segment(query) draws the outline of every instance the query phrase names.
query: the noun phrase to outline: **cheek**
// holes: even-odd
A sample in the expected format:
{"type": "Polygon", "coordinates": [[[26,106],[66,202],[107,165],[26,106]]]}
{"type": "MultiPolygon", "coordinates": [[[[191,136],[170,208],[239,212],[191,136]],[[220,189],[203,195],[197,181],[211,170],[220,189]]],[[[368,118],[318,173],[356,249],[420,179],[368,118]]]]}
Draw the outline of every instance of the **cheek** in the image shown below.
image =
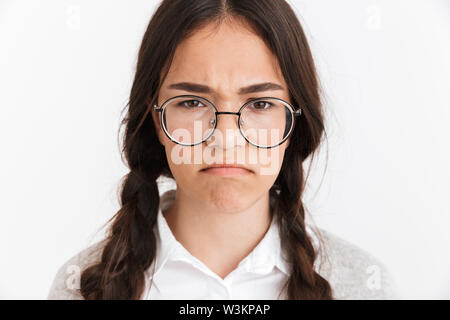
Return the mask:
{"type": "Polygon", "coordinates": [[[262,165],[260,168],[260,179],[264,180],[264,184],[269,190],[276,180],[278,176],[282,166],[284,159],[284,155],[285,147],[278,147],[270,150],[268,158],[269,160],[267,165],[262,165]]]}
{"type": "Polygon", "coordinates": [[[278,175],[283,163],[285,150],[285,145],[277,147],[270,149],[257,149],[254,152],[253,158],[257,158],[257,167],[258,175],[263,179],[271,179],[275,180],[278,175]]]}
{"type": "Polygon", "coordinates": [[[188,179],[194,175],[197,169],[194,163],[192,163],[191,158],[192,148],[188,147],[184,147],[174,143],[166,137],[163,140],[167,159],[168,161],[169,167],[176,180],[188,179]]]}

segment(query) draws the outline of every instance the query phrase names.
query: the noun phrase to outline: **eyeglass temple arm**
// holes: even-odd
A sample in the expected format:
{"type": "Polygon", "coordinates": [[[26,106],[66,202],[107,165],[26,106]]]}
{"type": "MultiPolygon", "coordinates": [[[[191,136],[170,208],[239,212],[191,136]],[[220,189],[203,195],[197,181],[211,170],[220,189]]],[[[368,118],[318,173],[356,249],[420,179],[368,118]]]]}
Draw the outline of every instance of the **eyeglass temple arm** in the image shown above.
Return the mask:
{"type": "Polygon", "coordinates": [[[162,108],[160,108],[155,104],[153,107],[155,111],[160,112],[162,111],[162,108]]]}

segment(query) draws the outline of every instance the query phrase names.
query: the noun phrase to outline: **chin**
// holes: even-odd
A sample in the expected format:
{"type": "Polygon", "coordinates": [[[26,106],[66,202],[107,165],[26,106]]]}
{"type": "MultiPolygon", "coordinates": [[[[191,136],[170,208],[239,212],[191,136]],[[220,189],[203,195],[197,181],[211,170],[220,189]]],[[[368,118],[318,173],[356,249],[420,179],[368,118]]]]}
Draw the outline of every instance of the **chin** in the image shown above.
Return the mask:
{"type": "Polygon", "coordinates": [[[207,201],[218,210],[231,213],[235,212],[239,212],[246,208],[249,197],[246,192],[245,192],[239,188],[234,188],[225,182],[222,182],[216,186],[207,190],[205,196],[207,201]]]}

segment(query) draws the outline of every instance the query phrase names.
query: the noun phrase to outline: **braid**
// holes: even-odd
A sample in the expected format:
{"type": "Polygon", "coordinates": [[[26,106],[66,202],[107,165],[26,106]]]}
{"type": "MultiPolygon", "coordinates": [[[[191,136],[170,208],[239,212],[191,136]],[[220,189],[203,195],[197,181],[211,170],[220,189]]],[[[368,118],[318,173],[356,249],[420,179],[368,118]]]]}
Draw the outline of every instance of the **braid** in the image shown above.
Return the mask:
{"type": "Polygon", "coordinates": [[[144,272],[150,265],[156,255],[156,239],[152,228],[155,224],[159,205],[159,194],[156,179],[145,181],[135,172],[131,171],[126,177],[123,187],[121,199],[122,206],[116,215],[99,263],[88,268],[83,272],[80,281],[81,293],[85,299],[139,299],[143,291],[145,281],[144,272]]]}
{"type": "Polygon", "coordinates": [[[302,186],[301,163],[299,166],[294,159],[294,162],[284,164],[277,181],[277,186],[279,190],[276,203],[276,208],[280,222],[280,232],[283,245],[287,251],[291,264],[291,272],[287,284],[287,293],[288,299],[332,299],[332,291],[328,281],[315,271],[314,265],[317,255],[312,243],[312,240],[306,231],[305,218],[305,211],[301,200],[302,186]],[[289,168],[301,168],[292,170],[289,168]]]}

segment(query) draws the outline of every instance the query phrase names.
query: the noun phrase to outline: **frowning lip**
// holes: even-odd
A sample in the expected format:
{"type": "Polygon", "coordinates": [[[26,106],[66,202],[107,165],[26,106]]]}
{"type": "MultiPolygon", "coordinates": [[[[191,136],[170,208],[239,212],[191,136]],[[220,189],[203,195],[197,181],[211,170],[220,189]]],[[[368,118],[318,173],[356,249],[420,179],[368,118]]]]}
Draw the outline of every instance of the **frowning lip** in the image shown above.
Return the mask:
{"type": "Polygon", "coordinates": [[[250,169],[245,167],[245,166],[238,164],[228,164],[225,163],[221,164],[213,164],[209,165],[206,167],[201,169],[200,171],[205,171],[209,169],[216,168],[221,168],[226,169],[224,168],[238,169],[242,169],[246,170],[250,172],[254,172],[250,169]]]}

